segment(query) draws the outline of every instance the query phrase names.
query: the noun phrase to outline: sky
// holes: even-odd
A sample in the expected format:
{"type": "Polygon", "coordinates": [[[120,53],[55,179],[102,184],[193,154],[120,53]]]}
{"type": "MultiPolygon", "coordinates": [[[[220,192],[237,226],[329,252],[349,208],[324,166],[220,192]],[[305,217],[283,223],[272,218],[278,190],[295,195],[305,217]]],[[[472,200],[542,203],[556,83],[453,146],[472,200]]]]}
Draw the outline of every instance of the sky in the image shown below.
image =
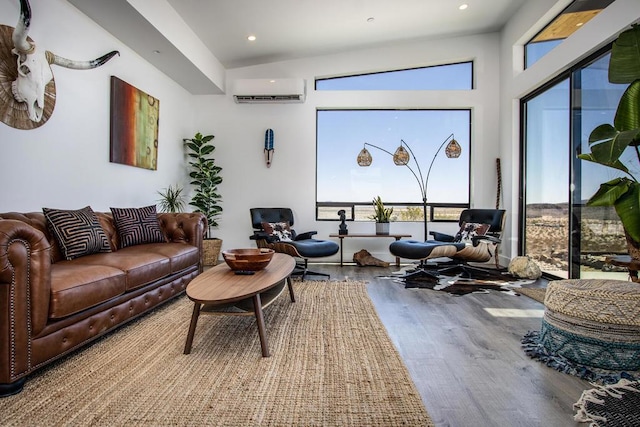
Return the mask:
{"type": "MultiPolygon", "coordinates": [[[[379,194],[386,203],[422,203],[421,184],[427,183],[427,197],[430,202],[445,203],[469,203],[470,132],[471,110],[422,110],[378,109],[374,110],[321,110],[317,112],[317,201],[322,202],[361,202],[368,203],[379,194]],[[456,159],[448,159],[439,147],[452,133],[462,148],[462,155],[456,159]],[[391,153],[395,152],[403,140],[415,155],[407,166],[395,166],[391,153]],[[381,148],[367,147],[373,159],[370,167],[358,167],[356,159],[366,142],[381,148]],[[436,151],[438,155],[428,176],[428,169],[436,151]]],[[[322,80],[316,83],[316,90],[470,90],[472,86],[472,61],[464,63],[322,80]]]]}
{"type": "MultiPolygon", "coordinates": [[[[580,88],[575,93],[581,97],[573,102],[581,107],[575,109],[573,118],[579,143],[575,146],[571,144],[571,109],[570,105],[571,83],[570,79],[565,79],[530,100],[526,104],[526,154],[527,160],[526,203],[565,203],[569,201],[571,184],[580,183],[581,192],[580,199],[584,201],[596,192],[600,184],[623,175],[620,171],[587,161],[578,161],[577,166],[580,170],[580,175],[573,179],[570,174],[570,161],[576,160],[579,146],[582,153],[591,152],[587,141],[593,129],[602,124],[612,124],[620,97],[628,85],[624,84],[612,84],[608,82],[608,65],[609,55],[605,55],[574,76],[573,84],[580,88]]],[[[621,159],[635,169],[636,177],[639,177],[633,150],[629,147],[621,159]]]]}
{"type": "Polygon", "coordinates": [[[369,167],[360,167],[356,160],[365,143],[372,144],[393,154],[403,140],[416,156],[408,163],[419,178],[422,172],[422,183],[426,180],[429,166],[438,148],[452,133],[462,148],[462,155],[456,159],[447,158],[443,149],[439,152],[429,176],[427,195],[429,202],[446,203],[469,203],[469,190],[470,110],[329,110],[318,111],[317,160],[318,187],[317,200],[321,202],[368,202],[379,194],[384,201],[390,203],[399,202],[422,203],[422,194],[418,181],[407,167],[394,165],[392,155],[370,146],[366,147],[374,160],[369,167]]]}

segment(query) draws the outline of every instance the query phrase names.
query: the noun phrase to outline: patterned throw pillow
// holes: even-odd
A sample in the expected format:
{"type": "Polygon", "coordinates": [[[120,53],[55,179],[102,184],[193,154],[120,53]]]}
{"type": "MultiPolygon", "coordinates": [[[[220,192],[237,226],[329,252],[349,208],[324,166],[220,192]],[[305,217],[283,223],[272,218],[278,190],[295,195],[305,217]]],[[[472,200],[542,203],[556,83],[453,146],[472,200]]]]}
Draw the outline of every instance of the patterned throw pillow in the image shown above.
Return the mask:
{"type": "Polygon", "coordinates": [[[273,223],[263,222],[262,225],[264,231],[268,234],[275,237],[280,241],[292,241],[292,233],[288,222],[279,222],[273,223]]]}
{"type": "Polygon", "coordinates": [[[472,243],[472,238],[476,236],[481,236],[486,234],[490,227],[490,224],[470,223],[463,222],[460,229],[455,237],[454,242],[472,243]]]}
{"type": "Polygon", "coordinates": [[[120,248],[141,244],[150,243],[162,243],[166,241],[159,224],[155,205],[139,208],[110,208],[118,234],[120,242],[120,248]]]}
{"type": "Polygon", "coordinates": [[[56,239],[64,257],[68,260],[96,253],[110,252],[110,245],[106,234],[102,228],[97,217],[89,205],[79,210],[64,210],[48,208],[43,208],[43,213],[47,221],[47,225],[51,233],[56,239]]]}

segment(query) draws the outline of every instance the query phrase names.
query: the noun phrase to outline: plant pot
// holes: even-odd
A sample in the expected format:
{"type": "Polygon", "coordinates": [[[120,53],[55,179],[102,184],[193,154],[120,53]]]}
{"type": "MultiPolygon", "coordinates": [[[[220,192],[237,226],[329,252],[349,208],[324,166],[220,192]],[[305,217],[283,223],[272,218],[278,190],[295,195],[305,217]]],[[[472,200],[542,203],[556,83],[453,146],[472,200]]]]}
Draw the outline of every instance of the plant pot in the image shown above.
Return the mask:
{"type": "Polygon", "coordinates": [[[203,266],[213,266],[217,265],[221,249],[222,241],[221,239],[213,238],[208,238],[203,240],[203,266]]]}
{"type": "Polygon", "coordinates": [[[626,237],[628,253],[632,259],[640,261],[640,242],[637,242],[633,240],[629,234],[628,234],[625,229],[625,237],[626,237]]]}
{"type": "Polygon", "coordinates": [[[386,222],[388,223],[376,223],[376,234],[379,235],[389,235],[389,229],[390,223],[386,222]]]}

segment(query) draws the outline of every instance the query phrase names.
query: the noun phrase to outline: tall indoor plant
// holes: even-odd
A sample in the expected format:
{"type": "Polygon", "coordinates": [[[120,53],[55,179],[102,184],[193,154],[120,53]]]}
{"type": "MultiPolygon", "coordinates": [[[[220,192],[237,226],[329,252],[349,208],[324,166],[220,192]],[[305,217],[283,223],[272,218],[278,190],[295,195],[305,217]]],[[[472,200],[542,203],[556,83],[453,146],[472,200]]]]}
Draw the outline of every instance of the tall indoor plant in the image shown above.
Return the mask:
{"type": "Polygon", "coordinates": [[[220,204],[222,199],[217,187],[222,181],[221,173],[222,167],[215,165],[215,160],[212,156],[215,148],[212,142],[214,135],[203,136],[199,131],[193,138],[184,140],[188,151],[190,171],[189,175],[191,179],[190,184],[195,185],[194,194],[189,205],[193,206],[196,212],[204,213],[208,223],[205,239],[203,243],[204,265],[216,265],[219,255],[222,241],[212,236],[212,228],[218,226],[217,220],[223,209],[220,204]]]}
{"type": "Polygon", "coordinates": [[[579,158],[619,170],[626,175],[601,184],[599,189],[587,202],[587,206],[613,206],[623,224],[629,253],[632,258],[640,260],[640,184],[627,165],[620,160],[621,155],[629,148],[635,152],[635,164],[640,165],[640,26],[634,24],[631,29],[622,32],[614,43],[611,52],[609,67],[609,82],[614,83],[629,84],[619,102],[615,115],[613,124],[603,124],[595,128],[589,136],[590,153],[579,154],[579,158]]]}

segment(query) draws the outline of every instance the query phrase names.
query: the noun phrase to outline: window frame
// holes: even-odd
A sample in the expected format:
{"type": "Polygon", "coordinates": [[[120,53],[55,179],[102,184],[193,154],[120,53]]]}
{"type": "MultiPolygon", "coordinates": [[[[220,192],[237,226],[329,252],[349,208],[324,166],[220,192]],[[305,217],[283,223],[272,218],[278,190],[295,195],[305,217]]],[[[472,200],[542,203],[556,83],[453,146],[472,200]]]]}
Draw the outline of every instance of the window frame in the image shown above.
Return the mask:
{"type": "MultiPolygon", "coordinates": [[[[582,160],[577,157],[577,151],[582,145],[580,126],[581,110],[576,110],[576,105],[581,105],[581,89],[576,88],[582,82],[576,82],[577,74],[585,69],[602,57],[611,52],[612,43],[609,43],[581,60],[576,64],[564,70],[552,79],[529,93],[520,99],[520,173],[518,227],[518,255],[526,255],[526,171],[527,167],[526,158],[526,134],[527,130],[526,111],[527,103],[564,80],[569,80],[569,124],[570,134],[568,144],[571,154],[567,167],[571,180],[567,185],[576,187],[569,193],[568,214],[568,237],[567,241],[568,255],[568,279],[580,279],[583,265],[581,261],[582,249],[582,217],[580,216],[583,198],[590,196],[585,194],[582,185],[582,160]]],[[[553,280],[562,278],[543,271],[543,276],[553,280]]]]}

